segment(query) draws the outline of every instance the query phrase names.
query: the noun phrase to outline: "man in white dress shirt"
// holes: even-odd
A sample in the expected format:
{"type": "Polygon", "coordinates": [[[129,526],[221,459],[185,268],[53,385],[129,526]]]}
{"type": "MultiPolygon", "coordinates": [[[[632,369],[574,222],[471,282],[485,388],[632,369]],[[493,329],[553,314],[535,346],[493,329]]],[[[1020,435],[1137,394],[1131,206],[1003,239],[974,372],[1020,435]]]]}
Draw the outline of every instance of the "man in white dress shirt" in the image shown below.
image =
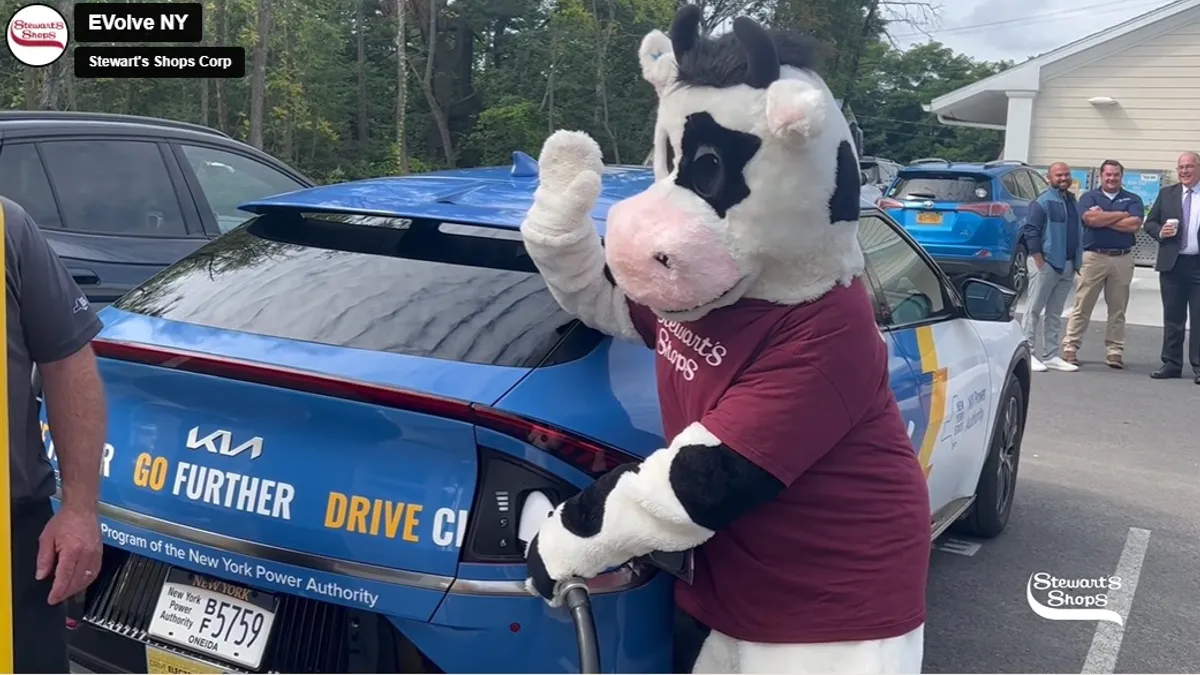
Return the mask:
{"type": "Polygon", "coordinates": [[[1190,336],[1187,353],[1195,384],[1200,385],[1200,184],[1200,154],[1185,151],[1177,160],[1178,183],[1164,188],[1158,196],[1144,224],[1145,231],[1160,243],[1155,268],[1160,272],[1160,284],[1164,315],[1164,329],[1161,359],[1163,365],[1150,376],[1155,379],[1182,378],[1185,331],[1190,313],[1190,336]]]}

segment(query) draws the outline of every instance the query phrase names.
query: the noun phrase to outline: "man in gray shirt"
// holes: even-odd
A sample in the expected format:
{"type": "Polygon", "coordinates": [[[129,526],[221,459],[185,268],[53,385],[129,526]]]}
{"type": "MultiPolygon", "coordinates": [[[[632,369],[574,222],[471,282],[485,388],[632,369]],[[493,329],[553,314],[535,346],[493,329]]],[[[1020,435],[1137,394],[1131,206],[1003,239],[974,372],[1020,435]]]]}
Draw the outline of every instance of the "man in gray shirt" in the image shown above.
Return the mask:
{"type": "Polygon", "coordinates": [[[89,344],[102,327],[86,298],[27,212],[13,201],[0,197],[0,217],[5,239],[7,357],[13,595],[14,668],[16,673],[69,673],[65,600],[85,590],[99,572],[102,549],[97,509],[102,451],[106,434],[106,411],[95,356],[89,344]],[[31,378],[36,364],[62,483],[61,506],[55,514],[51,501],[58,488],[42,439],[38,398],[31,378]]]}

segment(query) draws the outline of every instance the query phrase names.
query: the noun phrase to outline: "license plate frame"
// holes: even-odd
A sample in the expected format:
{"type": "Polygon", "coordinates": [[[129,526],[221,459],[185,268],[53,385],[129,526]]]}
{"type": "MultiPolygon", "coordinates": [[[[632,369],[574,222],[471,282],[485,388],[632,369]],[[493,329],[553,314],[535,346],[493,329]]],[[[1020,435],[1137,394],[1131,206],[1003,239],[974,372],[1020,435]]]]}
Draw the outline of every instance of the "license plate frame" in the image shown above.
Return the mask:
{"type": "Polygon", "coordinates": [[[943,223],[943,217],[941,213],[928,211],[917,212],[916,221],[917,223],[923,225],[939,225],[943,223]]]}
{"type": "Polygon", "coordinates": [[[171,568],[161,588],[147,631],[149,637],[211,659],[226,661],[251,670],[260,669],[272,636],[280,603],[278,596],[178,568],[171,568]],[[257,632],[245,646],[230,644],[236,635],[245,640],[249,635],[258,616],[263,618],[257,632]]]}
{"type": "Polygon", "coordinates": [[[220,675],[231,671],[208,662],[151,645],[145,645],[147,674],[171,674],[186,673],[190,675],[220,675]]]}

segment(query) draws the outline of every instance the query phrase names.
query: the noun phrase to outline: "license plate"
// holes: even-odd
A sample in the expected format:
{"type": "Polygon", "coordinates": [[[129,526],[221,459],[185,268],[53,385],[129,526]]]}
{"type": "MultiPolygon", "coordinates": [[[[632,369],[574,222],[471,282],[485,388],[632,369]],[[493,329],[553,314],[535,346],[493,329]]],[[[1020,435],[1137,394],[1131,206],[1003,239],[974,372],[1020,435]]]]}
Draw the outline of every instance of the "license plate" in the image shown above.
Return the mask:
{"type": "Polygon", "coordinates": [[[942,216],[940,213],[932,212],[922,212],[917,214],[917,222],[921,224],[942,224],[942,216]]]}
{"type": "Polygon", "coordinates": [[[221,674],[227,671],[216,666],[178,654],[170,652],[151,646],[146,646],[147,674],[221,674]]]}
{"type": "Polygon", "coordinates": [[[151,636],[202,654],[223,659],[251,669],[259,669],[278,607],[278,600],[275,596],[178,569],[171,569],[161,591],[148,631],[151,636]]]}

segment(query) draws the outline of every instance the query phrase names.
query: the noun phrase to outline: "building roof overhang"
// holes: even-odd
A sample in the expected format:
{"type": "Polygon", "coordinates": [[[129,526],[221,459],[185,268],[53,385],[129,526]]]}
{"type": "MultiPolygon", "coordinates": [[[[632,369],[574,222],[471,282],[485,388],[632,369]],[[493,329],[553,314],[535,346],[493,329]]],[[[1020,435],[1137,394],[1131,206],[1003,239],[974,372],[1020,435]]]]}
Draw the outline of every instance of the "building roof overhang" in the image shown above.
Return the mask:
{"type": "Polygon", "coordinates": [[[1009,95],[1027,96],[1037,94],[1046,80],[1105,58],[1174,29],[1184,21],[1181,16],[1187,13],[1200,15],[1200,0],[1177,0],[1133,18],[1119,25],[1093,34],[934,99],[923,107],[926,112],[934,113],[942,124],[1005,130],[1007,120],[1009,95]]]}

